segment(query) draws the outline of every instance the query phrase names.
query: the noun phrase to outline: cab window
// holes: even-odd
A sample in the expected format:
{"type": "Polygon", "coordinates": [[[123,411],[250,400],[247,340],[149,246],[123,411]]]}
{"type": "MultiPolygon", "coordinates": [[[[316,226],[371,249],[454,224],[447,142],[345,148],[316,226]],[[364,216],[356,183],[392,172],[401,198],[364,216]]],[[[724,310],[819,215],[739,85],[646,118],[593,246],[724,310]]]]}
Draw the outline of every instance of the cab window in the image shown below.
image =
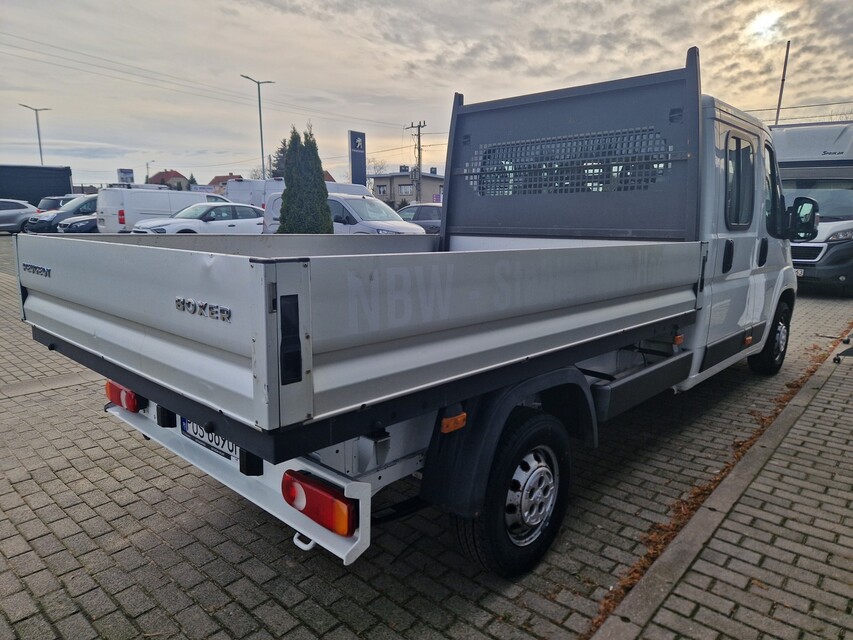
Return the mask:
{"type": "Polygon", "coordinates": [[[250,207],[236,206],[235,208],[238,219],[252,219],[262,217],[262,213],[250,207]]]}
{"type": "Polygon", "coordinates": [[[725,218],[727,228],[731,230],[748,228],[752,222],[754,199],[754,179],[755,173],[754,148],[752,143],[734,134],[729,134],[726,152],[726,183],[725,218]]]}
{"type": "Polygon", "coordinates": [[[332,219],[335,222],[344,223],[346,218],[346,213],[342,204],[334,200],[328,200],[328,205],[331,213],[332,219]]]}

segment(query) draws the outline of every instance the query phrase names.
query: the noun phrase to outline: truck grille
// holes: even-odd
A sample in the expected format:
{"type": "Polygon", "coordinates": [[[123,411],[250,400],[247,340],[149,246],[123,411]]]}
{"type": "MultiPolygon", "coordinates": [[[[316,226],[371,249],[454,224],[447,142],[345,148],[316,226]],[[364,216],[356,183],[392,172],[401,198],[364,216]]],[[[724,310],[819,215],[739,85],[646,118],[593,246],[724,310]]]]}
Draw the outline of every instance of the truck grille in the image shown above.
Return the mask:
{"type": "Polygon", "coordinates": [[[793,261],[816,262],[821,258],[826,248],[826,244],[791,244],[791,253],[793,261]]]}

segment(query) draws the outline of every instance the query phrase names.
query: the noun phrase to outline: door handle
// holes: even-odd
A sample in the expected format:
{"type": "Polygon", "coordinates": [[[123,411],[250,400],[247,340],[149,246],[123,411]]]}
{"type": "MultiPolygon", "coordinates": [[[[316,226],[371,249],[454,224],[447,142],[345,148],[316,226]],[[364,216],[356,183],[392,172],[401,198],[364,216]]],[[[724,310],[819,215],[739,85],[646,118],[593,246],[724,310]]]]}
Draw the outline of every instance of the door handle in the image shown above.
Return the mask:
{"type": "Polygon", "coordinates": [[[733,265],[734,251],[734,241],[731,239],[727,239],[726,241],[724,253],[722,269],[722,273],[724,274],[728,273],[731,269],[733,265]]]}

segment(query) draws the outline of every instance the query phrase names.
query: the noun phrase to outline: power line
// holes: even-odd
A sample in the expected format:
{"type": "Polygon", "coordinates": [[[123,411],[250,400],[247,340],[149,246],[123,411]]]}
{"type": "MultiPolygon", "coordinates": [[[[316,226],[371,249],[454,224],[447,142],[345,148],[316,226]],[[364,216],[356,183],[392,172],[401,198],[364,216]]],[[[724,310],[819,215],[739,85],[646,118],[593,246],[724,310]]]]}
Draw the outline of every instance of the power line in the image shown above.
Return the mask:
{"type": "MultiPolygon", "coordinates": [[[[120,65],[140,70],[145,74],[152,74],[159,77],[152,77],[131,71],[93,63],[82,60],[71,60],[71,62],[98,68],[117,74],[124,74],[137,77],[152,82],[142,82],[123,77],[101,73],[90,70],[8,52],[0,51],[3,54],[34,62],[68,69],[155,88],[242,105],[253,104],[246,100],[244,95],[237,92],[197,82],[123,63],[120,65]],[[164,85],[190,86],[195,85],[195,90],[206,92],[209,96],[164,85]],[[164,78],[178,78],[177,82],[164,78]]],[[[347,115],[316,109],[311,110],[294,104],[267,98],[263,104],[284,107],[284,109],[271,109],[280,112],[294,112],[322,119],[329,119],[347,122],[356,121],[392,128],[400,128],[401,124],[387,122],[347,115]]],[[[38,55],[67,60],[63,56],[0,42],[1,46],[38,55]]],[[[106,59],[64,47],[52,46],[51,48],[70,52],[76,55],[89,57],[100,60],[106,59]]],[[[0,35],[11,35],[1,31],[0,35]]],[[[32,41],[26,38],[21,39],[32,41]]]]}

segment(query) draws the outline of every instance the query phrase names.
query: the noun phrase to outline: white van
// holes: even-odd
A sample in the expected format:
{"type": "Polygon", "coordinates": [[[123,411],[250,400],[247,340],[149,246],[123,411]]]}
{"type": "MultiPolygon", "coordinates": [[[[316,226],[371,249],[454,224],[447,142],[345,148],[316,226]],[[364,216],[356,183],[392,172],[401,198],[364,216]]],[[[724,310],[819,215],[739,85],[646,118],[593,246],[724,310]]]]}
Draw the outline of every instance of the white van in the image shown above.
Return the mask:
{"type": "Polygon", "coordinates": [[[226,182],[223,194],[229,201],[236,203],[248,204],[259,207],[264,207],[268,197],[272,194],[277,193],[281,193],[285,187],[283,178],[279,177],[265,180],[257,179],[244,179],[242,178],[230,179],[226,182]]]}
{"type": "Polygon", "coordinates": [[[811,242],[792,243],[791,251],[795,272],[801,284],[831,287],[839,293],[853,296],[853,121],[832,121],[775,126],[771,128],[776,147],[785,198],[791,201],[797,196],[807,196],[817,200],[820,210],[820,219],[817,235],[811,242]]]}
{"type": "MultiPolygon", "coordinates": [[[[332,217],[335,234],[410,234],[419,235],[425,233],[424,229],[418,225],[404,221],[394,210],[382,201],[372,196],[368,190],[367,195],[362,194],[329,192],[327,201],[332,217]]],[[[276,233],[279,226],[282,193],[269,196],[265,209],[263,233],[276,233]]]]}
{"type": "Polygon", "coordinates": [[[160,217],[168,217],[189,205],[201,202],[229,202],[224,196],[198,192],[151,189],[105,188],[98,192],[97,219],[98,233],[129,233],[137,222],[160,217]]]}

